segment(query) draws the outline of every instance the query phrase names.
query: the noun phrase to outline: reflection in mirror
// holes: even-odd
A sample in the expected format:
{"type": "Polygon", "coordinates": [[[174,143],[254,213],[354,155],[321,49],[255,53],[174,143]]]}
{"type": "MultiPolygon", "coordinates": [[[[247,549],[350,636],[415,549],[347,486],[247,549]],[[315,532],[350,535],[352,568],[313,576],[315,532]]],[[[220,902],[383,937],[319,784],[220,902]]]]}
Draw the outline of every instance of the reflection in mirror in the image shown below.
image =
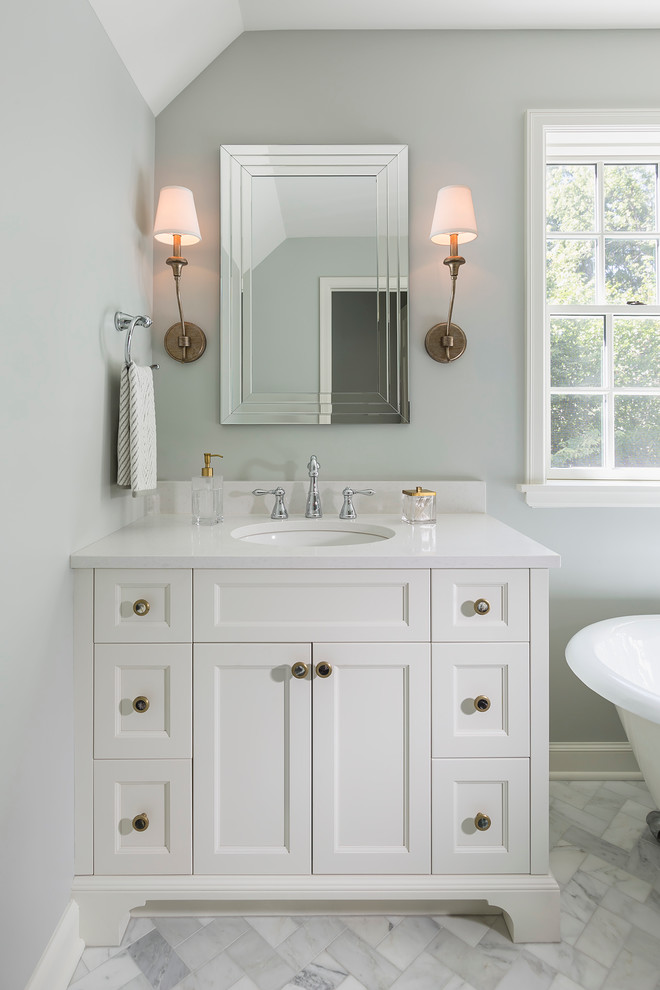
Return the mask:
{"type": "Polygon", "coordinates": [[[226,423],[270,423],[407,422],[409,417],[407,362],[407,157],[405,147],[247,147],[221,149],[221,272],[222,318],[221,422],[226,423]]]}

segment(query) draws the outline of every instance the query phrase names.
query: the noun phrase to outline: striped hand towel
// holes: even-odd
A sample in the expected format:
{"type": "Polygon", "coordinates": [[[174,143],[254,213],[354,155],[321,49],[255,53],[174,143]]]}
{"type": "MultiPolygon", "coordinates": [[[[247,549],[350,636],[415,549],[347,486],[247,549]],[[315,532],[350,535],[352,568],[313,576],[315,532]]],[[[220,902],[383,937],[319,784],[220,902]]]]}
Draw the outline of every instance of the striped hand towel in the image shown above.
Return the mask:
{"type": "Polygon", "coordinates": [[[132,361],[129,366],[123,366],[121,371],[119,421],[117,452],[118,456],[118,468],[117,485],[131,487],[133,494],[155,489],[157,485],[156,446],[156,429],[153,375],[151,368],[138,366],[132,361]]]}

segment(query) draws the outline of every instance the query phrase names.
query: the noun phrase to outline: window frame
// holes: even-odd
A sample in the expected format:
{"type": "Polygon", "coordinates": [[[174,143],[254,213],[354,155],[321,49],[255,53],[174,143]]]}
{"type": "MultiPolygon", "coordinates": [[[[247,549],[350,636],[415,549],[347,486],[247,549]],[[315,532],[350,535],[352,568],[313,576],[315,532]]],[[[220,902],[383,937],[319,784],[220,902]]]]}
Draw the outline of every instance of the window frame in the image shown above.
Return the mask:
{"type": "MultiPolygon", "coordinates": [[[[545,299],[546,234],[545,213],[546,165],[550,159],[558,160],[567,156],[546,155],[547,132],[558,130],[563,132],[593,130],[601,133],[608,130],[660,133],[660,109],[640,110],[529,110],[526,115],[526,287],[526,365],[527,387],[526,446],[526,484],[518,486],[531,506],[600,506],[637,505],[660,506],[660,469],[617,469],[608,475],[604,469],[571,469],[570,473],[550,467],[550,373],[549,306],[545,299]]],[[[566,315],[604,314],[605,310],[631,315],[629,307],[604,304],[600,306],[576,306],[562,312],[566,315]]],[[[660,305],[643,306],[644,316],[660,315],[660,305]]],[[[631,160],[649,158],[622,151],[615,156],[631,160]]],[[[658,280],[660,283],[660,257],[658,257],[658,280]]],[[[571,159],[579,163],[580,155],[571,159]]]]}

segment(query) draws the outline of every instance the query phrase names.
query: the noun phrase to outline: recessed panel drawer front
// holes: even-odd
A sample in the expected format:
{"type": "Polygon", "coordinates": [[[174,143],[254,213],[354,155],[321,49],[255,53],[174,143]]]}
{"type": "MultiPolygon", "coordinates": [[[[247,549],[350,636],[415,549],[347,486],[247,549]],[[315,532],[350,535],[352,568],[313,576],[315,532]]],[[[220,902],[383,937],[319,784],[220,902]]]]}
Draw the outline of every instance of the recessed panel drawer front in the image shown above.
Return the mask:
{"type": "Polygon", "coordinates": [[[429,640],[429,572],[425,570],[357,570],[315,571],[298,569],[256,570],[199,570],[195,572],[194,597],[195,642],[343,641],[354,642],[386,641],[396,642],[429,640]]]}
{"type": "Polygon", "coordinates": [[[190,644],[101,645],[95,646],[94,723],[94,755],[96,759],[140,758],[145,759],[168,759],[191,758],[192,661],[190,644]]]}
{"type": "Polygon", "coordinates": [[[124,642],[140,643],[187,642],[191,641],[191,571],[171,569],[96,569],[95,574],[95,641],[103,643],[124,642]]]}
{"type": "Polygon", "coordinates": [[[447,643],[432,645],[432,748],[434,757],[529,757],[529,648],[525,643],[490,644],[447,643]]]}
{"type": "Polygon", "coordinates": [[[485,874],[530,873],[529,761],[525,759],[443,760],[434,759],[432,763],[432,873],[437,874],[485,874]]]}
{"type": "Polygon", "coordinates": [[[161,761],[157,760],[102,760],[94,763],[94,868],[96,874],[117,875],[158,874],[190,874],[192,861],[191,818],[191,762],[186,760],[161,761]]]}
{"type": "Polygon", "coordinates": [[[451,570],[432,570],[432,638],[434,642],[451,641],[476,642],[505,641],[527,641],[529,637],[529,572],[525,569],[455,569],[451,570]]]}

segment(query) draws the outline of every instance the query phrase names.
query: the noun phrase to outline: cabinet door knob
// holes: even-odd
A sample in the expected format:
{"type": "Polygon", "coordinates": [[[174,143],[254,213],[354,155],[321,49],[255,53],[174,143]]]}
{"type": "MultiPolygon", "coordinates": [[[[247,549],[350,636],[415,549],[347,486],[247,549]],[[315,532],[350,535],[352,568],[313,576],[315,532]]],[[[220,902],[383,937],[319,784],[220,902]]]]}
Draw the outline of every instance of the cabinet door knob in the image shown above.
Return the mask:
{"type": "Polygon", "coordinates": [[[306,678],[309,668],[307,664],[303,662],[297,662],[292,665],[291,670],[293,676],[298,679],[306,678]]]}
{"type": "Polygon", "coordinates": [[[488,613],[491,607],[489,602],[485,599],[481,598],[474,602],[474,610],[476,614],[480,615],[484,615],[488,613]]]}
{"type": "Polygon", "coordinates": [[[482,812],[478,812],[474,820],[475,827],[480,831],[485,831],[491,827],[491,818],[482,812]]]}
{"type": "Polygon", "coordinates": [[[317,675],[322,678],[328,678],[332,673],[332,666],[326,662],[319,662],[316,666],[315,670],[317,675]]]}
{"type": "Polygon", "coordinates": [[[132,821],[132,825],[133,829],[139,832],[145,831],[149,826],[149,819],[147,813],[143,812],[134,817],[132,821]]]}
{"type": "Polygon", "coordinates": [[[141,617],[146,615],[150,610],[150,606],[149,602],[144,599],[139,599],[134,602],[133,606],[133,610],[136,615],[141,617]]]}
{"type": "Polygon", "coordinates": [[[144,696],[138,696],[133,700],[132,705],[135,712],[139,713],[143,713],[147,711],[150,705],[149,699],[144,696]]]}
{"type": "Polygon", "coordinates": [[[475,709],[479,712],[484,712],[488,711],[491,706],[491,702],[489,698],[485,696],[479,696],[474,699],[474,705],[475,709]]]}

